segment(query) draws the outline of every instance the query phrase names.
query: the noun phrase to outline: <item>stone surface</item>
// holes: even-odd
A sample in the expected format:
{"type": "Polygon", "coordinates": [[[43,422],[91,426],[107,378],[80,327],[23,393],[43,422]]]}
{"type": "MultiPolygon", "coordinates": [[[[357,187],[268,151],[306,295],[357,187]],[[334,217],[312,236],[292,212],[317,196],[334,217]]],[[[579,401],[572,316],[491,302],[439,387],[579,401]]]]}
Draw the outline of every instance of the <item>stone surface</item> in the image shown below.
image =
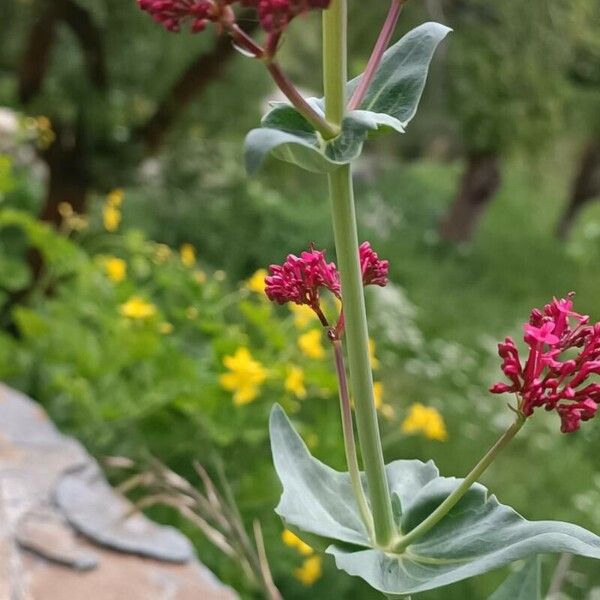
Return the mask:
{"type": "Polygon", "coordinates": [[[98,467],[92,464],[82,470],[67,473],[58,481],[55,491],[55,501],[70,523],[80,532],[100,544],[117,550],[172,562],[187,562],[193,555],[193,550],[189,541],[173,528],[157,525],[139,513],[132,514],[132,504],[124,498],[114,493],[98,467]]]}
{"type": "Polygon", "coordinates": [[[78,442],[60,434],[40,407],[29,398],[0,384],[0,600],[236,600],[236,594],[217,580],[194,556],[190,542],[177,530],[154,523],[141,514],[130,515],[131,504],[110,488],[99,467],[78,442]]]}
{"type": "Polygon", "coordinates": [[[15,539],[21,548],[33,552],[50,560],[78,570],[89,570],[97,567],[99,563],[97,556],[83,547],[76,533],[70,526],[64,517],[57,511],[47,510],[33,510],[24,515],[15,528],[15,539]]]}

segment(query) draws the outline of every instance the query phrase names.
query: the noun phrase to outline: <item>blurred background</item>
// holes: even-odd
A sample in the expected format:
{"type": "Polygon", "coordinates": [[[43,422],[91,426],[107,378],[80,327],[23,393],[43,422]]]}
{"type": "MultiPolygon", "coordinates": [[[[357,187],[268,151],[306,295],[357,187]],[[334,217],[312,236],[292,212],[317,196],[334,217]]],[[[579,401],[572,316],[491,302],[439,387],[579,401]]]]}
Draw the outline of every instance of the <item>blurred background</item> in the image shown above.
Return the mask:
{"type": "MultiPolygon", "coordinates": [[[[95,456],[124,455],[142,463],[153,456],[196,484],[195,459],[213,475],[223,469],[246,524],[260,518],[276,583],[286,598],[377,598],[364,584],[336,571],[329,557],[310,562],[284,535],[273,509],[279,494],[268,447],[267,416],[274,401],[288,410],[315,455],[340,469],[344,465],[333,364],[309,314],[268,305],[261,293],[262,269],[313,242],[334,257],[325,182],[273,160],[258,177],[245,177],[241,144],[275,92],[261,65],[238,54],[225,38],[169,34],[140,11],[133,0],[5,0],[1,5],[0,68],[0,379],[38,399],[62,430],[80,439],[95,456]],[[259,372],[254,389],[245,391],[222,376],[247,372],[259,372]]],[[[381,138],[371,144],[355,168],[360,232],[390,264],[391,285],[367,296],[386,458],[434,458],[444,475],[464,475],[511,419],[503,398],[487,393],[488,386],[501,378],[495,344],[507,335],[518,337],[532,307],[576,290],[576,309],[600,321],[600,3],[594,0],[506,0],[413,0],[401,16],[397,37],[425,20],[437,20],[455,29],[436,55],[420,109],[405,135],[381,138]]],[[[569,520],[600,532],[600,427],[592,421],[575,434],[562,436],[556,416],[540,413],[484,477],[483,483],[527,518],[569,520]]],[[[294,21],[285,38],[280,62],[306,94],[320,95],[320,31],[318,15],[294,21]]],[[[261,597],[234,559],[227,558],[175,510],[158,506],[148,509],[153,518],[181,527],[193,540],[203,561],[245,598],[261,597]]],[[[350,75],[361,73],[387,9],[387,3],[350,1],[350,75]]],[[[562,587],[565,599],[600,598],[600,573],[592,561],[576,559],[562,587]]],[[[504,570],[421,595],[424,600],[484,599],[507,574],[504,570]]],[[[547,559],[545,573],[549,580],[557,559],[547,559]]],[[[114,484],[124,475],[108,471],[114,484]]]]}

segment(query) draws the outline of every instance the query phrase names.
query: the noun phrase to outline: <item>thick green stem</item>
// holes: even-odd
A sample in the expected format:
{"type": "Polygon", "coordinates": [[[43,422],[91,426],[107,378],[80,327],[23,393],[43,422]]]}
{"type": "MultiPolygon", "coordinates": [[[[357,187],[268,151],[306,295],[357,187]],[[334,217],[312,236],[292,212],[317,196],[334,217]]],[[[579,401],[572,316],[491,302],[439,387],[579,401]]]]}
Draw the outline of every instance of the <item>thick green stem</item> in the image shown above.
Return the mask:
{"type": "Polygon", "coordinates": [[[372,375],[369,358],[368,335],[362,278],[359,261],[359,254],[355,211],[350,166],[343,166],[329,175],[329,182],[337,260],[341,282],[345,321],[345,331],[349,370],[355,406],[357,428],[364,469],[366,474],[373,518],[375,542],[382,547],[388,547],[396,534],[394,525],[389,492],[386,477],[380,436],[374,400],[372,375]]]}
{"type": "Polygon", "coordinates": [[[323,12],[323,69],[325,104],[325,117],[331,123],[340,125],[345,114],[346,106],[347,60],[347,7],[346,0],[332,0],[328,9],[323,12]]]}
{"type": "Polygon", "coordinates": [[[454,507],[512,439],[513,439],[523,426],[526,420],[523,415],[519,414],[516,420],[499,439],[478,463],[457,488],[422,522],[399,540],[394,549],[395,552],[400,553],[404,551],[410,544],[428,532],[440,521],[447,515],[450,510],[454,507]]]}
{"type": "MultiPolygon", "coordinates": [[[[337,259],[341,282],[345,321],[349,371],[354,400],[358,434],[374,523],[374,541],[379,547],[388,548],[393,542],[396,534],[384,463],[373,393],[373,383],[369,357],[368,334],[362,277],[360,268],[357,230],[351,170],[349,165],[343,165],[328,175],[337,259]]],[[[341,125],[346,109],[347,57],[347,11],[346,0],[332,0],[330,8],[323,13],[323,52],[325,100],[326,119],[333,124],[341,125]]]]}
{"type": "Polygon", "coordinates": [[[353,490],[362,519],[370,538],[373,538],[373,518],[367,502],[362,484],[355,443],[353,425],[352,411],[343,355],[342,343],[338,338],[332,341],[336,371],[338,379],[339,395],[346,460],[353,490]]]}

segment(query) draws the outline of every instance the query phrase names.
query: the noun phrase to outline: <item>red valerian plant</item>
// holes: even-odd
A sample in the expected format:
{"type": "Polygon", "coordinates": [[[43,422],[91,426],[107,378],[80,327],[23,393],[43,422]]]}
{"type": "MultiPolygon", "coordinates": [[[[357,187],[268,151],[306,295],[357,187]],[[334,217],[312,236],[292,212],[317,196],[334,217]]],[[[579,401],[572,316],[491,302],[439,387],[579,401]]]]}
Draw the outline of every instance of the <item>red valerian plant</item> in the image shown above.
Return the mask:
{"type": "MultiPolygon", "coordinates": [[[[309,250],[301,253],[300,257],[290,254],[282,265],[271,264],[269,268],[270,274],[265,277],[265,293],[270,300],[278,304],[293,303],[310,307],[318,317],[324,327],[330,326],[321,306],[320,295],[321,288],[328,289],[337,299],[342,300],[340,278],[335,264],[325,262],[325,251],[315,250],[312,246],[309,250]]],[[[363,286],[376,285],[383,287],[388,283],[389,262],[381,259],[368,242],[363,242],[359,247],[359,260],[363,286]]],[[[338,337],[342,334],[344,326],[343,312],[340,313],[336,328],[330,331],[330,336],[338,337]]]]}
{"type": "MultiPolygon", "coordinates": [[[[530,355],[523,364],[510,337],[498,347],[509,382],[494,385],[492,392],[517,394],[514,422],[463,479],[442,477],[432,461],[400,460],[385,464],[374,394],[364,291],[365,285],[386,286],[390,266],[365,242],[359,246],[351,165],[374,132],[402,132],[416,113],[434,51],[451,30],[437,23],[422,24],[389,47],[404,0],[393,0],[363,74],[349,82],[347,68],[348,0],[137,0],[140,7],[171,31],[179,31],[186,22],[197,32],[212,21],[218,34],[227,34],[243,55],[260,61],[291,104],[277,102],[245,139],[245,159],[248,172],[256,172],[268,155],[327,177],[337,265],[326,261],[325,253],[312,247],[298,256],[289,255],[282,265],[272,265],[264,283],[267,296],[279,305],[288,302],[309,306],[318,316],[332,348],[338,385],[347,472],[336,472],[313,457],[280,406],[274,406],[270,417],[270,435],[274,466],[284,491],[275,511],[299,537],[314,541],[335,559],[338,568],[361,578],[387,597],[405,598],[496,569],[520,559],[551,552],[566,552],[600,559],[600,538],[576,525],[552,521],[530,522],[496,500],[477,480],[523,427],[538,406],[559,413],[563,431],[572,432],[597,413],[600,384],[587,382],[591,375],[600,373],[600,324],[589,326],[589,319],[573,311],[571,298],[553,301],[541,311],[534,310],[524,332],[530,355]],[[275,60],[282,36],[295,17],[313,10],[323,11],[323,98],[304,98],[275,60]],[[263,46],[239,26],[235,7],[254,8],[265,35],[263,46]],[[341,302],[337,323],[330,327],[321,305],[321,294],[326,290],[341,302]],[[360,446],[361,467],[355,432],[360,446]]],[[[271,600],[279,598],[268,585],[264,591],[271,600]]],[[[541,598],[540,590],[526,593],[541,598]]]]}
{"type": "Polygon", "coordinates": [[[180,32],[183,22],[191,22],[191,32],[196,33],[204,30],[208,22],[219,23],[230,25],[234,23],[235,17],[230,7],[237,3],[256,10],[262,27],[267,33],[282,32],[294,17],[311,10],[320,9],[325,9],[329,6],[330,0],[138,0],[138,5],[169,31],[174,32],[180,32]]]}
{"type": "Polygon", "coordinates": [[[541,310],[533,309],[529,321],[524,326],[524,341],[530,347],[527,359],[523,365],[513,339],[508,337],[498,345],[498,353],[503,360],[502,370],[511,383],[497,383],[489,390],[495,394],[514,393],[518,395],[519,402],[518,408],[526,418],[531,416],[536,408],[542,407],[548,411],[556,410],[561,419],[561,432],[570,433],[579,429],[581,421],[587,421],[595,416],[600,402],[600,383],[586,383],[591,375],[600,373],[600,323],[589,325],[589,317],[573,311],[572,295],[559,300],[555,298],[541,310]]]}

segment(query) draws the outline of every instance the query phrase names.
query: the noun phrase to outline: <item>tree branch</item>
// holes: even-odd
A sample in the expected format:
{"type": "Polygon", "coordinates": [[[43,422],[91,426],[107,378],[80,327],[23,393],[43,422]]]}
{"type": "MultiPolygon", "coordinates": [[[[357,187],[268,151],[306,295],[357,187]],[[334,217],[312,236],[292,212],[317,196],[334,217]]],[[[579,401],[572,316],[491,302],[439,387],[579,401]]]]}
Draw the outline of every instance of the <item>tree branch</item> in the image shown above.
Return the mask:
{"type": "Polygon", "coordinates": [[[99,30],[91,17],[89,12],[71,0],[67,0],[65,6],[63,18],[65,22],[72,30],[78,39],[85,59],[89,77],[94,86],[99,90],[104,90],[107,85],[107,72],[105,58],[103,41],[99,30]]]}
{"type": "Polygon", "coordinates": [[[28,103],[39,93],[48,70],[55,38],[56,25],[63,16],[65,8],[65,0],[53,0],[46,3],[32,27],[24,51],[18,74],[18,88],[19,100],[24,104],[28,103]]]}
{"type": "MultiPolygon", "coordinates": [[[[142,142],[149,153],[156,152],[164,140],[165,136],[179,114],[190,102],[196,98],[216,79],[220,76],[228,62],[232,59],[236,52],[231,40],[227,35],[219,37],[213,49],[209,52],[201,55],[187,68],[158,105],[154,113],[145,124],[137,129],[136,136],[142,142]]],[[[242,15],[240,22],[244,23],[242,29],[247,33],[252,33],[257,27],[257,22],[244,20],[242,15]]]]}

